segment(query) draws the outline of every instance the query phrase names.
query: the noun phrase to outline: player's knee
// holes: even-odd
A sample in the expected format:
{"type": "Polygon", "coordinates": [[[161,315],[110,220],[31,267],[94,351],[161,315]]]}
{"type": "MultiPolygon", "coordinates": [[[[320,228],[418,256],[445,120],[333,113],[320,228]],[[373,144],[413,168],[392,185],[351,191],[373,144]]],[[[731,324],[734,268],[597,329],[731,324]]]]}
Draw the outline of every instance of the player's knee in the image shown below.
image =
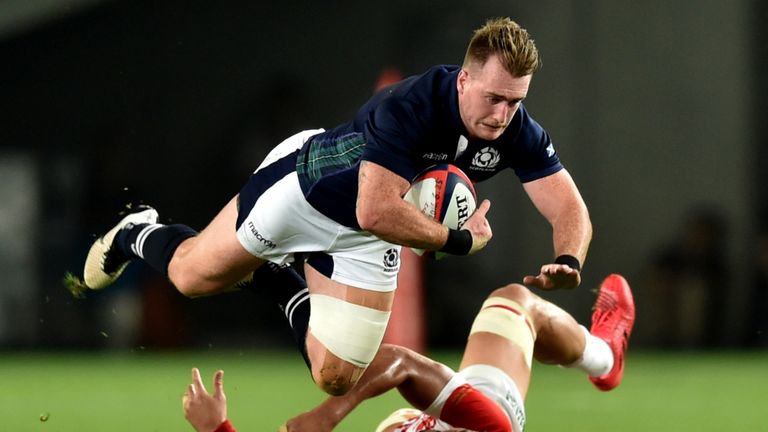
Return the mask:
{"type": "Polygon", "coordinates": [[[168,276],[171,282],[181,294],[187,297],[192,298],[209,295],[214,292],[211,286],[192,271],[187,271],[169,266],[168,276]]]}
{"type": "Polygon", "coordinates": [[[316,384],[327,393],[334,395],[344,394],[351,389],[375,356],[385,331],[390,312],[369,308],[326,295],[310,294],[310,302],[312,312],[309,321],[310,330],[307,340],[307,347],[313,370],[313,377],[316,384]]]}
{"type": "Polygon", "coordinates": [[[547,309],[545,301],[522,284],[513,283],[497,289],[488,297],[501,297],[515,302],[524,308],[526,312],[534,324],[541,322],[545,317],[547,309]]]}
{"type": "Polygon", "coordinates": [[[527,288],[520,284],[513,283],[497,289],[491,293],[489,297],[502,297],[513,301],[524,307],[528,308],[538,297],[527,288]]]}
{"type": "Polygon", "coordinates": [[[536,296],[523,286],[518,284],[510,284],[492,292],[484,302],[474,321],[470,331],[470,335],[481,332],[493,333],[506,339],[520,349],[528,365],[531,366],[533,349],[538,332],[531,309],[535,309],[536,296]]]}
{"type": "Polygon", "coordinates": [[[196,287],[193,279],[186,275],[182,272],[174,272],[169,267],[168,277],[171,282],[176,289],[182,294],[187,297],[196,297],[200,295],[199,291],[196,287]]]}
{"type": "Polygon", "coordinates": [[[326,364],[318,368],[313,367],[312,374],[314,382],[321,390],[330,395],[335,396],[340,396],[345,394],[354,387],[361,374],[355,374],[351,369],[355,369],[352,365],[346,364],[330,365],[326,364]]]}

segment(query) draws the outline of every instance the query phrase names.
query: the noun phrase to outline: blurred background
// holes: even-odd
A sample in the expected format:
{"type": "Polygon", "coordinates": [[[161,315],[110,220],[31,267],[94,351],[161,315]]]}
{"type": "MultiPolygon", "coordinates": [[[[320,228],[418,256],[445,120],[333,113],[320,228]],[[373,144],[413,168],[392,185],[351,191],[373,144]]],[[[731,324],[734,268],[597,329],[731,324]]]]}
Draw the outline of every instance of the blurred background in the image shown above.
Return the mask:
{"type": "MultiPolygon", "coordinates": [[[[588,323],[593,289],[610,273],[623,273],[635,289],[638,311],[634,348],[689,350],[768,348],[768,192],[765,181],[768,98],[768,3],[748,0],[618,2],[605,0],[516,2],[507,0],[419,2],[396,0],[375,3],[350,1],[212,2],[169,0],[2,0],[0,4],[0,343],[2,350],[139,350],[292,347],[279,311],[269,301],[245,292],[189,301],[141,264],[134,264],[115,287],[74,300],[60,283],[65,270],[79,273],[92,237],[110,227],[124,203],[140,199],[157,207],[164,222],[182,222],[200,230],[237,191],[270,148],[289,135],[304,128],[331,127],[348,119],[382,79],[420,73],[434,63],[460,64],[471,32],[491,16],[510,16],[532,32],[543,58],[543,68],[535,77],[525,106],[548,131],[590,208],[595,232],[581,290],[543,294],[588,323]]],[[[478,186],[478,194],[494,202],[489,217],[496,237],[481,255],[424,263],[424,316],[428,348],[460,348],[479,303],[490,290],[536,272],[552,258],[550,229],[529,202],[511,171],[478,186]]]]}

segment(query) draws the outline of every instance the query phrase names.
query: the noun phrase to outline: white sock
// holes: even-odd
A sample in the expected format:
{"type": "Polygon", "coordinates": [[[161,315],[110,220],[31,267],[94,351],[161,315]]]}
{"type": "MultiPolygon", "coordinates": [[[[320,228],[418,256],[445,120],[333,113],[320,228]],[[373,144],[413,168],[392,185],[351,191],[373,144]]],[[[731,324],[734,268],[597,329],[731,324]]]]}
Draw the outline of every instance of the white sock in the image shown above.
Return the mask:
{"type": "Polygon", "coordinates": [[[568,368],[575,368],[583,371],[593,377],[601,376],[607,374],[612,369],[614,361],[613,354],[608,344],[603,340],[590,334],[585,327],[580,325],[585,335],[586,342],[584,351],[580,359],[571,364],[562,366],[568,368]]]}

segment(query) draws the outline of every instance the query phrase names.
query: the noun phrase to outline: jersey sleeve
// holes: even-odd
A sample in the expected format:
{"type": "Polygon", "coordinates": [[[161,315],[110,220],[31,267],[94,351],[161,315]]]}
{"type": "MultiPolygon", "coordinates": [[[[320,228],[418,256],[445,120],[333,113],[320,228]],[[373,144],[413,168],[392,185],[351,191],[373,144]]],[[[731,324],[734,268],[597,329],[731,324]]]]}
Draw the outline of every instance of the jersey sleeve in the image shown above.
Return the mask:
{"type": "Polygon", "coordinates": [[[224,422],[220,424],[216,430],[213,432],[237,432],[235,428],[229,420],[225,420],[224,422]]]}
{"type": "Polygon", "coordinates": [[[520,181],[524,183],[546,177],[559,171],[564,168],[560,160],[550,137],[544,129],[521,107],[521,120],[520,129],[516,139],[519,144],[516,148],[520,151],[513,157],[512,167],[520,181]]]}
{"type": "Polygon", "coordinates": [[[420,123],[417,109],[412,103],[396,98],[392,98],[382,103],[374,110],[370,114],[365,126],[366,146],[361,159],[376,163],[404,178],[410,182],[417,173],[413,159],[413,153],[423,138],[424,128],[420,123]]]}

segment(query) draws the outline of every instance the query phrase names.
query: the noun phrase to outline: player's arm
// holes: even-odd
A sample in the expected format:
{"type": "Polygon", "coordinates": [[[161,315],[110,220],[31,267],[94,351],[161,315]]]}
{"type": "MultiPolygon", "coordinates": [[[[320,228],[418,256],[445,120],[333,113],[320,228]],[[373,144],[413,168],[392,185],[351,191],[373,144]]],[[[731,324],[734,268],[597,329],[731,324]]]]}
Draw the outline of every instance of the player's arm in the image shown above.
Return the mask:
{"type": "Polygon", "coordinates": [[[581,283],[580,268],[584,263],[592,236],[592,227],[588,211],[575,183],[567,171],[563,169],[553,174],[524,184],[524,189],[538,210],[552,226],[554,251],[556,262],[543,265],[538,276],[526,276],[523,283],[543,289],[574,288],[581,283]],[[575,257],[575,262],[568,257],[575,257]]]}
{"type": "MultiPolygon", "coordinates": [[[[411,184],[404,178],[376,163],[363,160],[359,172],[358,196],[356,206],[356,215],[360,227],[382,239],[391,243],[428,250],[441,250],[449,240],[449,229],[426,216],[418,209],[402,199],[411,184]]],[[[471,253],[479,250],[490,240],[491,234],[490,226],[485,216],[490,207],[490,201],[484,200],[472,216],[468,219],[462,228],[471,232],[471,253]]]]}
{"type": "Polygon", "coordinates": [[[315,432],[330,431],[337,425],[358,405],[365,400],[379,395],[395,387],[409,403],[419,409],[426,409],[434,400],[455,373],[449,367],[402,347],[384,344],[380,348],[376,356],[356,385],[343,396],[330,397],[313,409],[288,421],[284,430],[288,432],[311,431],[315,432]]]}

